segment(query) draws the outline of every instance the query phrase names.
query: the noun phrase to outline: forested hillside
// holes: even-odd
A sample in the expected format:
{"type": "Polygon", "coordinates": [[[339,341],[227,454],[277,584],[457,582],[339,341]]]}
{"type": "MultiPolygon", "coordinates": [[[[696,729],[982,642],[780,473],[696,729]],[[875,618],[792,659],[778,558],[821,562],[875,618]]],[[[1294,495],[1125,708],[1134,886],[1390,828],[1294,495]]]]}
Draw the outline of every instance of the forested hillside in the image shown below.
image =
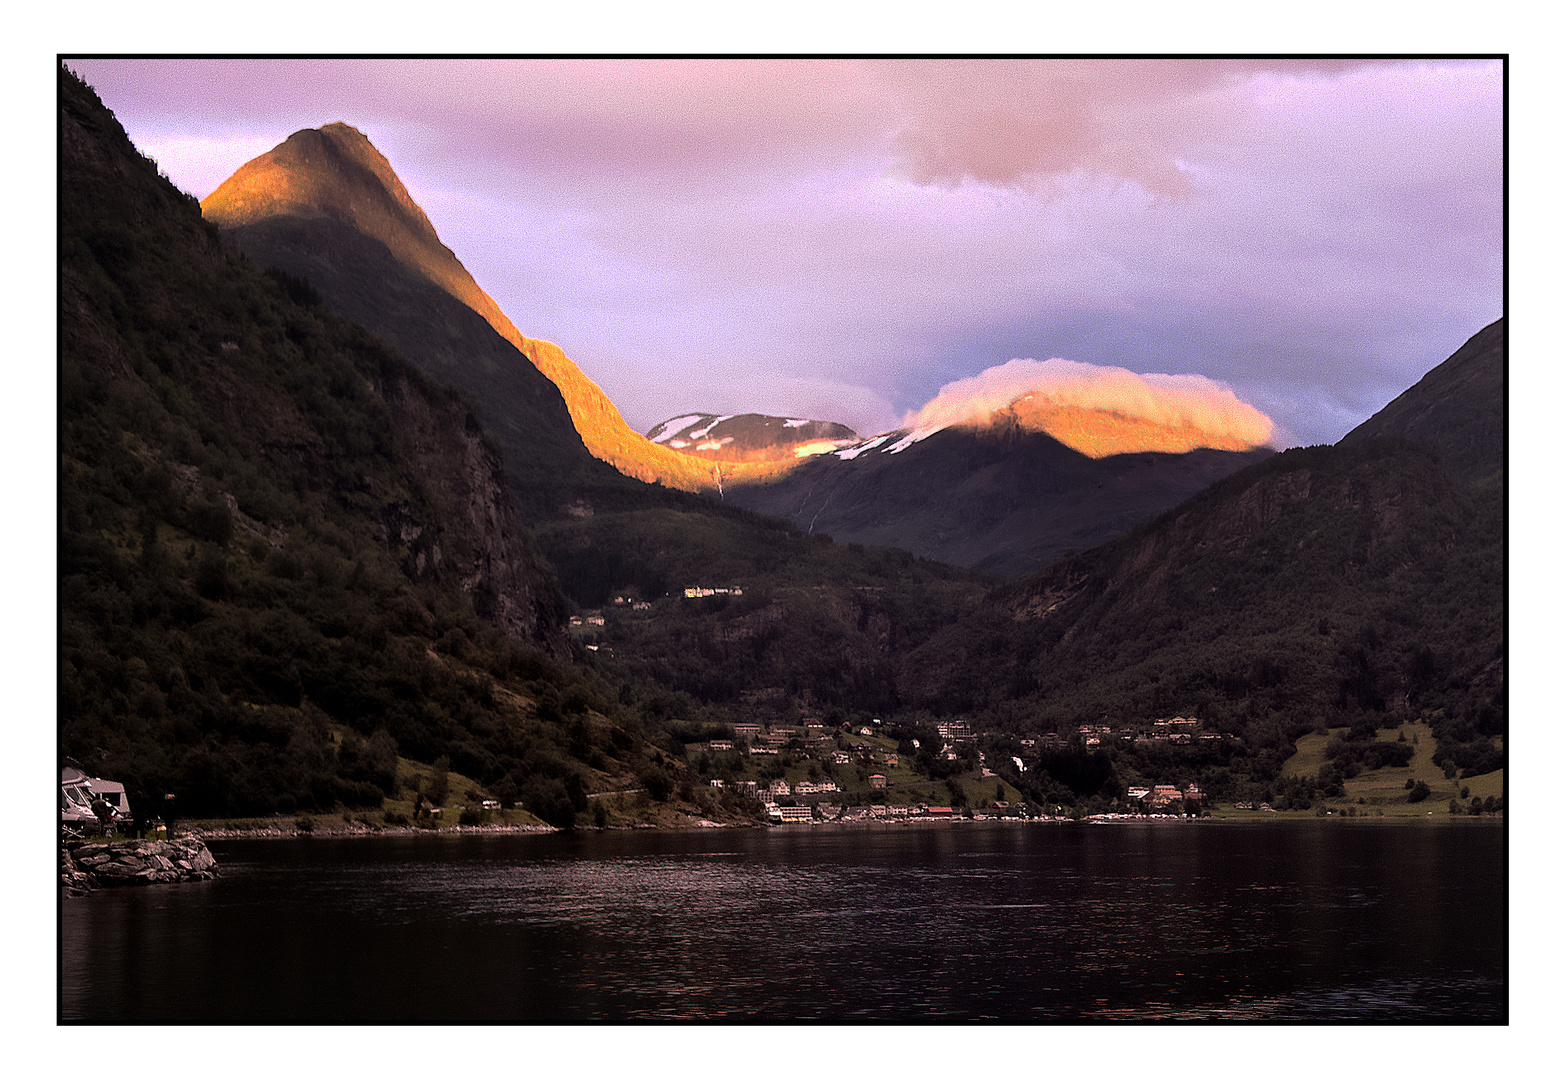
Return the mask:
{"type": "MultiPolygon", "coordinates": [[[[1078,724],[1147,716],[1195,715],[1211,728],[1242,736],[1253,776],[1273,776],[1299,734],[1347,725],[1358,741],[1406,719],[1425,718],[1440,741],[1433,756],[1460,769],[1487,771],[1500,765],[1492,739],[1505,731],[1505,551],[1503,446],[1497,438],[1415,441],[1358,434],[1338,445],[1291,450],[1229,477],[1132,533],[992,592],[986,603],[903,658],[899,686],[905,706],[1017,730],[1072,730],[1078,724]]],[[[1496,323],[1459,351],[1466,391],[1437,376],[1388,407],[1391,413],[1417,415],[1424,432],[1498,431],[1503,408],[1504,326],[1496,323]]],[[[1365,427],[1394,430],[1392,421],[1380,416],[1365,427]]]]}
{"type": "MultiPolygon", "coordinates": [[[[1494,455],[1466,456],[1455,472],[1438,443],[1358,436],[1340,445],[1288,450],[1226,478],[1124,537],[1060,561],[1042,572],[985,590],[976,578],[913,560],[893,567],[890,552],[816,540],[816,555],[780,532],[775,548],[734,549],[672,517],[658,529],[642,516],[610,517],[589,528],[550,527],[550,550],[617,562],[587,603],[602,604],[615,581],[638,582],[649,597],[677,584],[745,585],[745,595],[665,602],[645,614],[612,609],[601,637],[625,672],[674,688],[710,722],[769,719],[802,706],[856,726],[874,714],[904,732],[929,732],[942,719],[1017,737],[1056,733],[1072,739],[1082,724],[1145,725],[1155,717],[1197,716],[1206,731],[1234,737],[1162,763],[1220,797],[1275,781],[1298,736],[1314,731],[1341,731],[1334,759],[1343,770],[1374,766],[1386,756],[1374,733],[1415,719],[1429,722],[1437,744],[1421,752],[1454,773],[1483,774],[1501,766],[1495,738],[1505,733],[1504,470],[1494,455]],[[833,563],[825,556],[846,549],[865,561],[833,563]],[[877,567],[877,577],[847,572],[854,567],[877,567]]],[[[993,744],[996,771],[1038,801],[1067,802],[1115,789],[1117,752],[1069,749],[1025,776],[1007,764],[1017,743],[993,744]]],[[[1501,415],[1504,348],[1483,349],[1489,369],[1463,381],[1473,392],[1398,399],[1435,431],[1452,431],[1447,414],[1483,428],[1501,415]]],[[[1125,766],[1155,776],[1155,763],[1135,755],[1125,766]]],[[[1504,343],[1504,330],[1492,327],[1475,340],[1504,343]]]]}
{"type": "MultiPolygon", "coordinates": [[[[62,69],[60,231],[60,750],[139,793],[179,791],[188,815],[376,807],[398,792],[398,758],[444,764],[553,823],[571,824],[594,793],[639,788],[702,816],[748,821],[757,804],[698,784],[711,758],[689,748],[747,723],[838,727],[836,754],[862,725],[884,720],[878,754],[902,755],[912,784],[976,769],[974,753],[936,758],[938,720],[993,733],[991,766],[1036,803],[1113,795],[1116,758],[1070,745],[1023,774],[1009,763],[1023,736],[1178,714],[1233,736],[1180,766],[1215,794],[1273,779],[1301,733],[1341,729],[1335,761],[1370,761],[1374,731],[1422,717],[1438,737],[1432,754],[1452,770],[1492,771],[1504,722],[1504,325],[1489,328],[1340,445],[1291,450],[1242,469],[1127,534],[1009,584],[899,551],[847,543],[701,496],[629,480],[588,456],[565,426],[561,397],[537,380],[485,405],[435,380],[452,356],[499,364],[514,350],[469,310],[411,286],[388,261],[383,278],[352,276],[325,256],[315,273],[420,353],[419,363],[334,309],[312,282],[243,256],[135,149],[92,91],[62,69]],[[513,420],[501,441],[482,422],[497,410],[513,420]]],[[[729,750],[722,771],[730,781],[827,767],[783,754],[760,763],[729,750]]],[[[1136,496],[1144,454],[1094,474],[1136,496]]],[[[869,763],[842,767],[865,784],[869,763]]]]}
{"type": "Polygon", "coordinates": [[[645,740],[637,718],[592,669],[573,665],[564,632],[566,602],[513,511],[496,446],[475,420],[473,401],[435,384],[379,339],[325,309],[309,283],[260,268],[222,242],[195,205],[139,155],[91,90],[62,68],[60,79],[61,169],[60,750],[142,794],[178,791],[183,814],[228,814],[379,805],[395,791],[397,755],[449,765],[554,822],[568,822],[592,790],[633,785],[646,770],[680,769],[645,740]]]}

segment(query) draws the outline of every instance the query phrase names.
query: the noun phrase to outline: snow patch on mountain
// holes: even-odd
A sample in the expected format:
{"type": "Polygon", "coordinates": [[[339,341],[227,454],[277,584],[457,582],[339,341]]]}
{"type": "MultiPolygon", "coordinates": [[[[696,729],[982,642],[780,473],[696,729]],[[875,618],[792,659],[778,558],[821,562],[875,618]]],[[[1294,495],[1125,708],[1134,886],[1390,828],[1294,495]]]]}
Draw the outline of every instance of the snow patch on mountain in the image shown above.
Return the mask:
{"type": "Polygon", "coordinates": [[[690,438],[699,440],[706,438],[713,428],[737,414],[725,414],[715,418],[702,429],[689,432],[690,438]]]}
{"type": "Polygon", "coordinates": [[[888,447],[882,452],[892,454],[899,453],[916,443],[936,433],[941,428],[933,428],[926,430],[917,430],[910,432],[892,446],[888,447]]]}
{"type": "Polygon", "coordinates": [[[863,443],[835,452],[835,456],[842,460],[852,460],[860,455],[881,445],[891,438],[895,432],[877,436],[863,443]]]}
{"type": "Polygon", "coordinates": [[[673,418],[658,425],[648,435],[649,440],[656,443],[664,442],[687,426],[700,420],[708,414],[691,414],[673,418]]]}

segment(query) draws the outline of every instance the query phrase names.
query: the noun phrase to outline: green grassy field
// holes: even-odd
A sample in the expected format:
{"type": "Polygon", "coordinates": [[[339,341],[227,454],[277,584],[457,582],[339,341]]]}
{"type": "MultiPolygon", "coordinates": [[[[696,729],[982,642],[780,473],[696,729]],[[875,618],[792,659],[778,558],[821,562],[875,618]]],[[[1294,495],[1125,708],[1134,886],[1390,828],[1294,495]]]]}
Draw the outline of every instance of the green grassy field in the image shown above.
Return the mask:
{"type": "MultiPolygon", "coordinates": [[[[1425,722],[1407,722],[1397,727],[1379,730],[1378,741],[1396,742],[1400,739],[1415,746],[1415,753],[1407,767],[1387,767],[1363,773],[1344,782],[1345,796],[1324,800],[1328,809],[1340,814],[1351,807],[1360,815],[1406,818],[1448,817],[1450,800],[1456,799],[1465,804],[1473,797],[1504,797],[1504,769],[1472,778],[1448,780],[1431,758],[1437,743],[1425,722]],[[1431,791],[1428,798],[1418,803],[1408,802],[1408,781],[1425,782],[1431,791]],[[1467,788],[1467,799],[1460,793],[1467,788]]],[[[1346,733],[1346,728],[1332,730],[1328,735],[1309,734],[1296,741],[1296,753],[1286,761],[1280,773],[1286,776],[1315,776],[1325,762],[1324,749],[1332,736],[1346,733]]],[[[1252,812],[1229,809],[1222,816],[1249,816],[1252,812]]],[[[1313,816],[1314,811],[1297,811],[1287,816],[1313,816]]]]}

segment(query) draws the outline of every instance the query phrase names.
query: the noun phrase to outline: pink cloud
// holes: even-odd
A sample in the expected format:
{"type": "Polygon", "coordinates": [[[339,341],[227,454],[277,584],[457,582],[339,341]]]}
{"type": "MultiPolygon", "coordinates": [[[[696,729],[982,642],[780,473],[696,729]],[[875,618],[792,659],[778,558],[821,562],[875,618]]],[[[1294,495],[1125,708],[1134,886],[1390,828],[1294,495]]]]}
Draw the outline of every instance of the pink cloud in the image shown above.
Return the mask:
{"type": "Polygon", "coordinates": [[[1273,433],[1271,418],[1238,398],[1230,387],[1199,375],[1136,374],[1128,370],[1054,358],[1044,361],[1017,359],[943,386],[937,396],[905,420],[905,425],[921,438],[947,427],[987,423],[993,414],[1029,398],[1035,407],[1070,408],[1114,415],[1168,429],[1193,429],[1215,446],[1234,441],[1254,446],[1266,443],[1273,433]]]}
{"type": "Polygon", "coordinates": [[[559,342],[642,429],[681,410],[774,412],[844,420],[860,430],[888,426],[943,385],[1011,356],[1052,355],[1143,370],[1158,366],[1222,379],[1304,441],[1336,439],[1500,312],[1500,66],[1494,62],[741,60],[737,61],[544,60],[519,61],[83,61],[76,65],[174,180],[200,196],[257,151],[299,128],[341,119],[360,127],[387,157],[452,248],[525,333],[559,342]],[[856,417],[833,413],[852,399],[856,417]]]}

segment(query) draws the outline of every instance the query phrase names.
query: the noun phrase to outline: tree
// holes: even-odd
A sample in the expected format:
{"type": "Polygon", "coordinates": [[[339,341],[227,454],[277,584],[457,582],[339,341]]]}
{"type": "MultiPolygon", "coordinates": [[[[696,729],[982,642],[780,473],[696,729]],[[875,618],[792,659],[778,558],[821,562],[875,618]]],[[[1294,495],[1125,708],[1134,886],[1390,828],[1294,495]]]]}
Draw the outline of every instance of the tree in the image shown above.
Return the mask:
{"type": "Polygon", "coordinates": [[[1430,789],[1427,783],[1421,780],[1414,784],[1408,795],[1408,801],[1411,803],[1417,803],[1422,801],[1429,797],[1430,793],[1430,789]]]}
{"type": "Polygon", "coordinates": [[[428,793],[430,800],[434,806],[443,806],[448,797],[450,757],[443,755],[433,762],[433,772],[428,793]]]}
{"type": "Polygon", "coordinates": [[[968,802],[965,790],[960,782],[953,777],[945,782],[950,796],[950,803],[954,810],[966,807],[968,802]]]}

